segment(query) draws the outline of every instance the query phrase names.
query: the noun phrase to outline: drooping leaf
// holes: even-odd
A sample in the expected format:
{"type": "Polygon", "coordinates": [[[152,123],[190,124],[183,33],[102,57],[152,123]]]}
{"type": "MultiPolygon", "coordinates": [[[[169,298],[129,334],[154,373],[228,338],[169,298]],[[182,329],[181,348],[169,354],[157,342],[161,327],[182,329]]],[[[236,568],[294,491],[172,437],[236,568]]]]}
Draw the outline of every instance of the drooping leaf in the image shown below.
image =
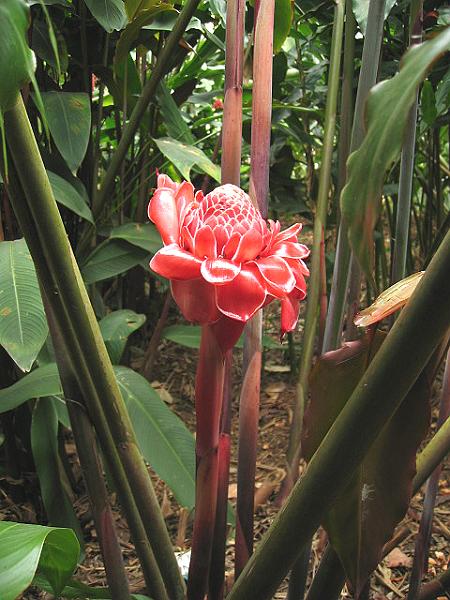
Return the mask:
{"type": "MultiPolygon", "coordinates": [[[[165,328],[162,333],[162,337],[188,348],[193,348],[197,349],[200,347],[201,333],[201,327],[194,325],[172,325],[165,328]]],[[[268,348],[281,348],[280,344],[273,341],[268,335],[264,334],[262,339],[263,347],[268,348]]],[[[243,338],[242,335],[235,346],[239,348],[243,348],[243,338]]]]}
{"type": "Polygon", "coordinates": [[[169,486],[181,506],[192,508],[195,502],[195,457],[194,438],[184,424],[166,405],[149,383],[141,375],[125,367],[114,367],[118,383],[132,422],[143,455],[157,473],[169,486]]]}
{"type": "Polygon", "coordinates": [[[42,98],[45,109],[49,130],[58,149],[72,172],[76,171],[80,165],[86,153],[90,135],[91,119],[89,96],[85,93],[63,92],[50,91],[42,94],[42,98]]]}
{"type": "Polygon", "coordinates": [[[385,318],[401,308],[406,304],[420,281],[425,272],[421,271],[415,273],[391,286],[381,293],[375,301],[368,307],[357,314],[354,319],[355,325],[359,327],[366,327],[385,318]]]}
{"type": "Polygon", "coordinates": [[[110,239],[121,239],[154,255],[162,246],[162,240],[154,224],[148,222],[143,224],[139,223],[127,223],[113,228],[110,233],[110,239]]]}
{"type": "Polygon", "coordinates": [[[421,111],[423,119],[428,126],[432,126],[437,116],[436,99],[432,83],[428,80],[426,80],[423,85],[420,100],[421,111]]]}
{"type": "Polygon", "coordinates": [[[29,371],[46,339],[48,332],[48,328],[34,265],[30,254],[24,239],[13,241],[6,241],[0,242],[0,343],[20,368],[24,371],[29,371]]]}
{"type": "Polygon", "coordinates": [[[62,389],[56,364],[50,363],[47,365],[35,369],[12,385],[6,388],[0,389],[0,413],[12,410],[30,399],[40,397],[44,397],[62,394],[62,389]]]}
{"type": "Polygon", "coordinates": [[[125,60],[131,48],[133,43],[137,38],[141,29],[145,26],[151,23],[155,16],[161,13],[174,10],[170,3],[160,2],[160,0],[147,0],[146,4],[146,8],[141,10],[134,16],[132,21],[125,27],[121,34],[117,44],[114,59],[114,70],[116,71],[119,64],[125,60]]]}
{"type": "Polygon", "coordinates": [[[187,123],[184,119],[178,106],[169,91],[164,81],[161,81],[158,87],[156,96],[168,133],[172,138],[183,142],[187,144],[192,144],[196,141],[187,123]]]}
{"type": "Polygon", "coordinates": [[[273,41],[274,52],[276,53],[280,51],[284,42],[289,34],[293,17],[293,2],[290,0],[276,0],[275,3],[274,26],[273,41]]]}
{"type": "Polygon", "coordinates": [[[12,108],[18,96],[20,88],[30,80],[31,73],[33,73],[32,54],[27,43],[27,32],[30,18],[29,9],[24,0],[10,0],[0,3],[0,82],[0,112],[4,112],[12,108]]]}
{"type": "Polygon", "coordinates": [[[405,56],[400,72],[394,77],[377,85],[371,90],[367,103],[367,133],[360,147],[348,159],[348,182],[341,194],[341,208],[349,228],[349,239],[353,250],[368,278],[372,279],[374,256],[373,232],[378,216],[381,196],[386,172],[401,151],[403,135],[409,111],[414,101],[418,85],[424,78],[431,64],[444,52],[450,48],[450,27],[431,40],[412,48],[405,56]]]}
{"type": "Polygon", "coordinates": [[[54,528],[28,524],[0,521],[0,587],[2,600],[15,600],[30,585],[37,570],[43,573],[51,586],[53,593],[58,595],[76,567],[79,553],[79,545],[75,534],[69,529],[54,528]]]}
{"type": "Polygon", "coordinates": [[[119,240],[107,240],[98,246],[87,258],[83,264],[81,270],[85,283],[90,284],[110,278],[120,274],[137,265],[148,256],[147,252],[135,246],[119,240]]]}
{"type": "Polygon", "coordinates": [[[115,30],[120,30],[124,28],[127,22],[127,17],[123,0],[84,0],[93,16],[104,29],[109,33],[115,30]]]}
{"type": "MultiPolygon", "coordinates": [[[[353,10],[355,18],[360,28],[365,36],[366,31],[369,6],[370,0],[353,0],[353,10]]],[[[387,18],[391,10],[395,4],[397,0],[386,0],[385,5],[385,19],[387,18]]]]}
{"type": "Polygon", "coordinates": [[[72,501],[69,497],[67,489],[69,484],[60,460],[58,450],[58,416],[53,401],[48,398],[41,398],[36,403],[33,410],[31,429],[31,443],[33,458],[36,468],[43,502],[50,525],[58,527],[67,527],[75,531],[81,545],[83,546],[83,536],[79,522],[74,511],[72,501]]]}
{"type": "Polygon", "coordinates": [[[67,46],[64,39],[61,35],[56,36],[49,27],[48,22],[36,19],[33,23],[32,36],[32,40],[31,44],[32,48],[39,57],[53,67],[58,74],[61,71],[66,72],[68,67],[68,57],[67,46]]]}
{"type": "Polygon", "coordinates": [[[94,222],[91,210],[82,196],[67,180],[48,170],[47,173],[56,201],[63,205],[70,210],[81,217],[94,224],[94,222]]]}
{"type": "Polygon", "coordinates": [[[119,363],[126,345],[127,340],[129,336],[143,325],[146,319],[145,315],[136,313],[128,309],[123,309],[112,312],[99,321],[99,325],[102,336],[113,364],[119,363]]]}
{"type": "Polygon", "coordinates": [[[158,138],[155,142],[162,154],[168,158],[179,171],[186,180],[190,180],[190,171],[195,166],[203,172],[209,175],[216,181],[220,182],[220,167],[216,165],[198,148],[194,146],[185,144],[171,138],[158,138]]]}
{"type": "MultiPolygon", "coordinates": [[[[348,486],[336,499],[331,510],[327,513],[323,523],[357,596],[380,559],[383,545],[391,537],[395,527],[403,517],[409,505],[412,491],[412,482],[415,472],[415,459],[418,446],[427,432],[430,412],[428,400],[429,392],[425,377],[421,376],[367,454],[348,486]]],[[[340,413],[384,338],[383,334],[378,333],[371,347],[367,339],[347,343],[341,349],[327,353],[320,358],[313,369],[310,385],[311,401],[305,415],[302,445],[304,456],[309,460],[340,413]]]]}

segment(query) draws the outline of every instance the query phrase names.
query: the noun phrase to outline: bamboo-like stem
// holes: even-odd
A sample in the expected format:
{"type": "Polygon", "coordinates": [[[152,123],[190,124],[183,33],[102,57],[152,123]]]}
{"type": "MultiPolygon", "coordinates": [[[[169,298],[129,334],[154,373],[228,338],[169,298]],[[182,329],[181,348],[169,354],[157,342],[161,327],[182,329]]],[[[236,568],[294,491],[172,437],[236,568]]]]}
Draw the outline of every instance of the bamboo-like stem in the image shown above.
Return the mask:
{"type": "Polygon", "coordinates": [[[314,577],[305,600],[322,600],[326,598],[328,600],[339,600],[342,588],[344,585],[346,577],[341,563],[337,554],[334,550],[330,543],[328,544],[323,554],[317,571],[314,577]]]}
{"type": "MultiPolygon", "coordinates": [[[[260,375],[262,355],[262,310],[246,325],[244,348],[244,380],[240,396],[238,462],[238,483],[236,517],[237,521],[235,571],[237,577],[253,551],[254,485],[255,475],[260,393],[260,375]]],[[[263,217],[267,219],[269,187],[269,170],[272,100],[273,40],[275,0],[266,0],[255,3],[252,115],[251,142],[251,167],[249,193],[252,202],[257,206],[263,217]]]]}
{"type": "Polygon", "coordinates": [[[447,595],[447,598],[450,590],[450,569],[447,569],[443,574],[429,582],[423,585],[422,589],[419,596],[419,600],[434,600],[440,596],[447,595]]]}
{"type": "MultiPolygon", "coordinates": [[[[365,103],[369,90],[376,82],[383,31],[385,0],[380,0],[376,2],[370,2],[366,32],[363,49],[362,61],[358,85],[351,139],[351,152],[355,151],[360,145],[364,137],[364,126],[363,115],[365,103]]],[[[323,353],[340,346],[341,334],[345,308],[345,303],[349,281],[351,252],[347,235],[348,227],[345,221],[341,216],[338,238],[329,309],[324,336],[323,353]]]]}
{"type": "Polygon", "coordinates": [[[304,600],[305,591],[309,568],[309,564],[311,555],[311,545],[307,544],[300,555],[295,562],[289,576],[289,582],[287,600],[304,600]]]}
{"type": "MultiPolygon", "coordinates": [[[[147,587],[157,600],[168,600],[164,584],[150,545],[128,482],[127,476],[120,459],[101,407],[100,403],[90,388],[84,387],[83,396],[89,403],[89,410],[92,420],[96,422],[99,438],[119,495],[142,568],[147,587]]],[[[68,358],[72,363],[77,365],[76,374],[84,379],[88,385],[91,379],[86,365],[86,358],[80,350],[77,337],[72,322],[67,315],[43,249],[34,220],[18,177],[14,164],[10,160],[10,174],[8,187],[11,203],[33,259],[41,287],[49,294],[48,301],[59,329],[64,332],[68,358]]]]}
{"type": "MultiPolygon", "coordinates": [[[[434,507],[439,486],[439,481],[442,468],[442,465],[438,465],[428,481],[424,498],[424,505],[418,533],[416,540],[413,565],[410,580],[408,595],[408,600],[415,600],[420,597],[420,593],[422,578],[425,571],[427,571],[429,547],[433,518],[434,507]]],[[[450,415],[450,351],[448,351],[443,383],[440,407],[437,426],[440,428],[450,415]]]]}
{"type": "Polygon", "coordinates": [[[283,509],[277,516],[230,593],[229,600],[262,600],[269,599],[277,588],[283,577],[294,562],[336,497],[346,485],[383,428],[398,408],[450,326],[450,306],[448,299],[450,292],[450,232],[448,232],[419,285],[390,332],[388,337],[362,377],[347,403],[310,462],[302,479],[297,483],[283,509]],[[406,355],[410,356],[406,363],[399,364],[398,357],[406,355]],[[386,389],[385,381],[391,382],[386,389]],[[435,318],[429,319],[431,312],[435,318]],[[416,351],[411,354],[412,346],[416,351]]]}
{"type": "Polygon", "coordinates": [[[215,527],[219,474],[219,455],[220,419],[223,393],[225,357],[211,325],[203,325],[195,387],[196,429],[196,496],[194,526],[189,570],[187,594],[188,600],[203,600],[207,589],[215,527]]]}
{"type": "Polygon", "coordinates": [[[8,136],[8,145],[12,154],[44,254],[54,281],[54,288],[45,291],[51,298],[56,292],[60,297],[67,320],[72,323],[79,352],[84,358],[88,376],[83,376],[77,372],[78,382],[85,397],[90,399],[89,409],[96,413],[91,415],[102,443],[108,441],[108,436],[114,440],[114,446],[127,475],[136,502],[170,595],[171,599],[183,598],[183,584],[158,502],[147,470],[138,447],[129,416],[124,405],[100,331],[77,265],[73,255],[23,103],[20,97],[14,108],[6,113],[5,120],[8,136]],[[23,155],[28,155],[27,168],[23,168],[23,155]]]}
{"type": "Polygon", "coordinates": [[[111,593],[112,600],[127,600],[131,598],[128,581],[124,567],[121,548],[119,543],[100,461],[97,451],[95,435],[84,404],[84,399],[75,377],[73,367],[69,362],[64,337],[59,330],[49,302],[42,288],[44,304],[61,380],[78,455],[86,484],[94,522],[104,563],[106,577],[111,593]]]}
{"type": "Polygon", "coordinates": [[[308,381],[314,350],[314,344],[317,326],[318,310],[321,287],[321,245],[326,225],[335,132],[343,34],[344,25],[345,5],[344,0],[337,0],[335,7],[330,58],[330,69],[328,79],[328,91],[325,111],[324,136],[321,166],[319,177],[319,186],[314,221],[313,245],[311,255],[311,263],[302,351],[299,375],[296,392],[296,400],[292,424],[290,430],[289,444],[287,456],[288,470],[292,483],[296,481],[298,474],[298,464],[303,416],[308,390],[308,381]]]}
{"type": "Polygon", "coordinates": [[[98,217],[102,210],[114,187],[115,179],[119,172],[127,152],[138,129],[142,119],[157,89],[158,84],[167,71],[172,62],[173,55],[183,34],[199,3],[199,0],[188,0],[184,5],[173,28],[164,45],[152,70],[151,76],[146,83],[126,125],[123,129],[120,141],[113,155],[93,207],[94,217],[98,217]]]}
{"type": "MultiPolygon", "coordinates": [[[[400,163],[399,189],[396,218],[394,251],[392,264],[391,285],[405,277],[406,260],[408,247],[409,228],[411,208],[412,186],[413,182],[417,117],[418,107],[418,98],[419,90],[417,91],[415,99],[408,116],[405,131],[405,138],[403,144],[400,163]]],[[[410,8],[410,47],[420,43],[422,39],[423,0],[412,0],[410,8]]]]}

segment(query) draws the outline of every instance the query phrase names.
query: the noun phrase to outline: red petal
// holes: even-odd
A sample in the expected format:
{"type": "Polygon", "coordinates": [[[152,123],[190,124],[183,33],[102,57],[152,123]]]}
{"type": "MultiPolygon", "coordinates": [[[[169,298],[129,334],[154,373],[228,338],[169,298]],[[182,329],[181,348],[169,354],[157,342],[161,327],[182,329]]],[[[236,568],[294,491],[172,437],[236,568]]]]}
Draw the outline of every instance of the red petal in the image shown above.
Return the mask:
{"type": "Polygon", "coordinates": [[[176,192],[179,186],[179,184],[175,183],[168,175],[164,174],[160,174],[157,178],[157,188],[167,188],[172,190],[176,192]]]}
{"type": "Polygon", "coordinates": [[[277,243],[283,241],[292,241],[296,242],[298,233],[302,230],[302,223],[295,223],[287,229],[278,233],[274,239],[274,242],[277,243]],[[289,239],[293,237],[295,239],[289,239]]]}
{"type": "Polygon", "coordinates": [[[182,222],[182,218],[187,205],[189,205],[194,199],[194,190],[193,186],[190,182],[184,181],[179,186],[175,198],[178,214],[180,222],[182,222]]]}
{"type": "Polygon", "coordinates": [[[271,294],[279,297],[287,295],[295,288],[296,280],[287,262],[282,258],[278,256],[271,256],[269,257],[260,259],[255,262],[262,276],[268,285],[268,290],[271,294]]]}
{"type": "Polygon", "coordinates": [[[245,322],[251,318],[264,303],[266,296],[266,292],[263,286],[261,285],[256,267],[252,264],[248,264],[243,266],[239,274],[228,284],[216,287],[216,296],[217,306],[222,313],[234,319],[245,322]]]}
{"type": "Polygon", "coordinates": [[[215,299],[214,287],[201,278],[200,279],[181,281],[171,281],[172,294],[183,315],[188,321],[197,322],[202,324],[215,322],[221,316],[216,306],[215,299]]]}
{"type": "Polygon", "coordinates": [[[224,284],[233,280],[239,273],[241,269],[241,266],[236,264],[229,260],[221,258],[215,259],[208,259],[203,262],[201,268],[201,273],[205,280],[213,284],[224,284]]]}
{"type": "Polygon", "coordinates": [[[167,188],[158,188],[149,203],[148,212],[149,219],[154,222],[162,238],[164,244],[178,243],[179,233],[179,223],[174,194],[173,191],[167,188]]]}
{"type": "Polygon", "coordinates": [[[194,242],[194,251],[195,255],[202,259],[207,258],[215,258],[217,255],[217,249],[216,240],[213,232],[209,225],[204,225],[198,229],[195,235],[194,242]]]}
{"type": "Polygon", "coordinates": [[[281,337],[283,337],[286,333],[294,330],[297,323],[299,310],[300,300],[292,294],[289,295],[281,300],[281,337]]]}
{"type": "Polygon", "coordinates": [[[231,234],[231,235],[223,250],[223,255],[227,258],[228,258],[232,259],[235,253],[240,241],[241,237],[239,233],[235,232],[231,234]]]}
{"type": "Polygon", "coordinates": [[[158,274],[169,279],[177,279],[181,280],[192,279],[200,277],[200,273],[201,261],[188,252],[182,249],[176,244],[171,244],[164,247],[155,254],[150,263],[150,267],[158,274]]]}
{"type": "Polygon", "coordinates": [[[300,259],[305,258],[311,254],[309,250],[305,245],[291,242],[278,242],[270,248],[270,255],[275,255],[284,257],[289,258],[296,258],[300,259]]]}
{"type": "Polygon", "coordinates": [[[235,253],[232,260],[239,262],[244,262],[255,259],[260,252],[262,247],[263,241],[261,233],[254,229],[250,229],[242,235],[235,253]]]}

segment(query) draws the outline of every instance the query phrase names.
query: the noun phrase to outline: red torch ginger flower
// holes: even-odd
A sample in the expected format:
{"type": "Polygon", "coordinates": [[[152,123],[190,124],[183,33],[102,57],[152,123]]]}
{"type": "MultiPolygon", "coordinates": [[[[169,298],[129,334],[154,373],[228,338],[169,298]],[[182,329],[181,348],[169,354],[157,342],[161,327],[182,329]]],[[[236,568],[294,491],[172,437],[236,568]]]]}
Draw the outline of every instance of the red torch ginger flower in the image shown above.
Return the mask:
{"type": "Polygon", "coordinates": [[[306,297],[305,275],[310,274],[303,261],[309,254],[308,247],[298,243],[297,236],[302,226],[298,223],[280,232],[280,222],[265,221],[246,193],[236,186],[230,184],[222,185],[205,196],[199,191],[195,193],[191,182],[175,183],[166,175],[159,175],[157,188],[149,204],[148,216],[155,224],[165,245],[152,259],[150,265],[155,272],[171,280],[173,296],[187,320],[204,324],[217,322],[223,315],[243,323],[250,319],[259,309],[275,299],[281,300],[281,334],[294,329],[297,321],[300,301],[306,297]]]}

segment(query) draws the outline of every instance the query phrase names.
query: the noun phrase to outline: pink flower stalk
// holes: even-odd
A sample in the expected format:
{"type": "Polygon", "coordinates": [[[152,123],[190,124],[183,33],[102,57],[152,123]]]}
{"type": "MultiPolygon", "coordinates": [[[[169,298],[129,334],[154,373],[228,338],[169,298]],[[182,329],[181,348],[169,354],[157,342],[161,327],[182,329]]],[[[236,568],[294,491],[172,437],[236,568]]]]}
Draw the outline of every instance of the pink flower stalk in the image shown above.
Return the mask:
{"type": "Polygon", "coordinates": [[[148,214],[161,235],[164,246],[151,260],[150,265],[155,272],[171,280],[173,296],[187,320],[210,325],[226,317],[244,324],[261,308],[275,299],[281,300],[281,335],[296,327],[300,301],[306,297],[306,277],[310,272],[303,261],[309,254],[308,248],[298,242],[297,236],[303,226],[298,223],[280,232],[280,222],[265,221],[246,193],[236,186],[230,184],[222,185],[205,196],[199,191],[195,193],[191,182],[175,183],[166,175],[159,175],[157,188],[149,204],[148,214]]]}

